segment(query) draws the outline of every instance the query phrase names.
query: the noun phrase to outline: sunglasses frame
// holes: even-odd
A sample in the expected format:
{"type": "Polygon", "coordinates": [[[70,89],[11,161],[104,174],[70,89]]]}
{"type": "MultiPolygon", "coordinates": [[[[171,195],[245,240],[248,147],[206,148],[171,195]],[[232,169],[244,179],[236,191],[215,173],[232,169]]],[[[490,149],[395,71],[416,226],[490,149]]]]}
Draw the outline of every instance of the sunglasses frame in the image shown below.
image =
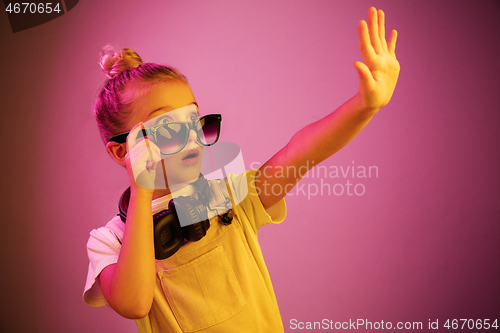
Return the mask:
{"type": "MultiPolygon", "coordinates": [[[[220,127],[222,118],[221,114],[209,114],[193,120],[189,122],[173,122],[162,124],[157,125],[143,130],[138,133],[137,139],[149,135],[153,135],[153,142],[157,145],[156,134],[157,130],[163,126],[169,124],[179,124],[184,125],[188,127],[188,131],[183,144],[181,148],[177,152],[171,153],[163,153],[160,148],[161,155],[173,155],[183,150],[188,142],[190,130],[193,129],[197,135],[197,142],[204,146],[210,146],[214,144],[218,141],[220,134],[220,127]],[[209,144],[204,144],[200,139],[199,133],[196,131],[196,127],[195,123],[199,122],[203,119],[207,117],[213,117],[216,116],[217,126],[217,136],[214,142],[209,144]]],[[[129,132],[124,132],[126,133],[119,134],[109,139],[108,142],[115,142],[120,144],[125,143],[129,132]]]]}

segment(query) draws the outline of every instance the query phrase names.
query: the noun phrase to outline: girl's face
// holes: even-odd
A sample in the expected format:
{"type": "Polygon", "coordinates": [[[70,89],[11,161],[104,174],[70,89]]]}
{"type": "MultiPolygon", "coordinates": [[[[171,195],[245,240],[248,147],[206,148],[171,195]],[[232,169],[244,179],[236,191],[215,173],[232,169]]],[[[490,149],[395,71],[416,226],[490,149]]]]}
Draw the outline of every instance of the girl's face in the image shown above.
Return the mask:
{"type": "MultiPolygon", "coordinates": [[[[131,127],[142,121],[148,127],[161,123],[170,122],[190,122],[194,118],[198,118],[198,106],[189,85],[180,81],[171,81],[169,82],[159,83],[146,95],[138,101],[135,115],[131,123],[131,127]]],[[[160,189],[165,188],[165,182],[167,182],[167,187],[173,192],[195,181],[198,177],[200,172],[202,157],[202,146],[198,143],[196,131],[190,130],[188,140],[185,147],[178,153],[171,155],[163,155],[163,163],[159,163],[156,169],[155,188],[160,189]]]]}

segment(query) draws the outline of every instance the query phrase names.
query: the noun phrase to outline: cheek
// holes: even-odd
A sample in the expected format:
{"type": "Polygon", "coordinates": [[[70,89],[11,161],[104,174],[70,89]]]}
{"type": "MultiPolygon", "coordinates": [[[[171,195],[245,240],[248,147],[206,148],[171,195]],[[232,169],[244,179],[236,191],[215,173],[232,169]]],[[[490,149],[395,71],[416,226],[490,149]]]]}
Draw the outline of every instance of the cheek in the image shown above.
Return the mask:
{"type": "Polygon", "coordinates": [[[173,155],[165,157],[162,160],[163,163],[159,163],[159,166],[163,172],[163,168],[162,164],[164,165],[165,171],[167,175],[167,177],[177,175],[181,173],[182,173],[182,169],[181,158],[176,154],[177,155],[173,155]]]}

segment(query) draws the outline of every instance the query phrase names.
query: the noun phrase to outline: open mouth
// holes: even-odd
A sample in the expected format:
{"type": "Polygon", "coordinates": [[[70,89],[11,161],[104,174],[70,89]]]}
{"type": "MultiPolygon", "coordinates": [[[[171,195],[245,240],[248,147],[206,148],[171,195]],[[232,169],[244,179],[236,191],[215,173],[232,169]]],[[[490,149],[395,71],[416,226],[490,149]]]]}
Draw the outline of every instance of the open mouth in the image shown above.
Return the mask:
{"type": "Polygon", "coordinates": [[[188,151],[186,155],[181,159],[183,160],[187,160],[189,159],[198,157],[199,153],[198,150],[193,149],[193,150],[188,151]]]}

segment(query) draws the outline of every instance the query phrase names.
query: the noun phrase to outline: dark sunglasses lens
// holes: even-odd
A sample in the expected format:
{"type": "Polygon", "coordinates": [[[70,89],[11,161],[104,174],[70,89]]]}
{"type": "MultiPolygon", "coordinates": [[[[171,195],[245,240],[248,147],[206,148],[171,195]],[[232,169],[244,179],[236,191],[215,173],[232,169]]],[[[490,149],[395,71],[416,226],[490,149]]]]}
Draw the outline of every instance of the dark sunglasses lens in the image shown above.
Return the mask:
{"type": "Polygon", "coordinates": [[[198,130],[198,134],[200,139],[203,144],[208,145],[215,143],[217,141],[219,134],[219,120],[217,116],[204,116],[199,121],[198,130]]]}
{"type": "Polygon", "coordinates": [[[184,124],[172,123],[174,124],[166,124],[158,129],[156,133],[156,143],[162,153],[167,154],[171,154],[179,152],[183,147],[187,138],[187,126],[184,124]]]}

